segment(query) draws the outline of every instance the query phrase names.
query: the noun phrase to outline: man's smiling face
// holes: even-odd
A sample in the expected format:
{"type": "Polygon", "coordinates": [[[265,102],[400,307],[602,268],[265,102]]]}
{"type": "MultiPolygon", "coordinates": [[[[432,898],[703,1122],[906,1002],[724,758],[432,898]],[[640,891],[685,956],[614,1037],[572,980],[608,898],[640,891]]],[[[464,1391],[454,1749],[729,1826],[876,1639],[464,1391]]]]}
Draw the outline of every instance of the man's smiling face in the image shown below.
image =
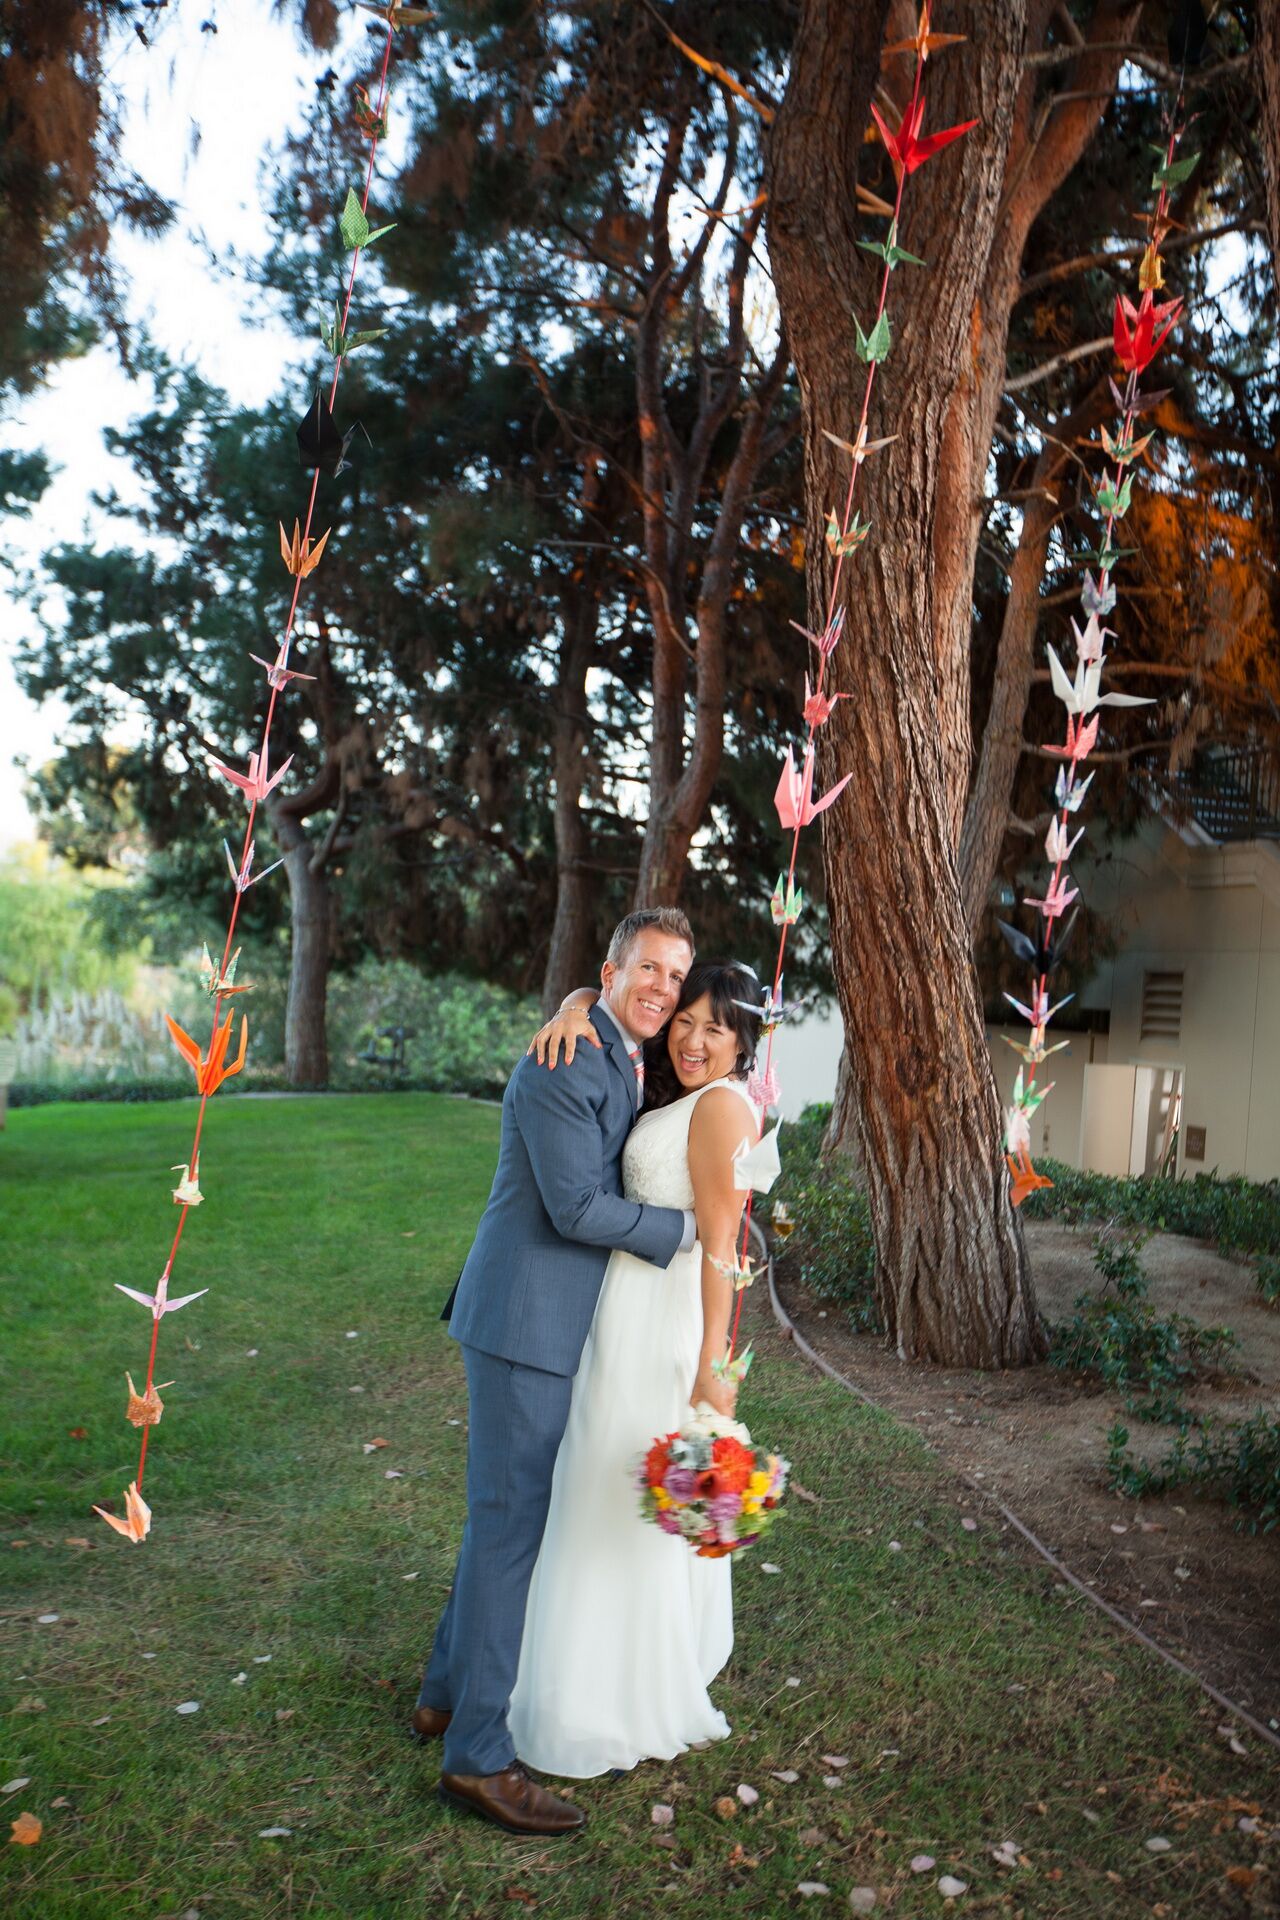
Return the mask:
{"type": "Polygon", "coordinates": [[[674,1011],[682,984],[692,963],[693,954],[686,940],[654,928],[644,928],[635,938],[622,964],[605,963],[601,973],[605,997],[617,1020],[638,1040],[646,1040],[659,1032],[674,1011]]]}

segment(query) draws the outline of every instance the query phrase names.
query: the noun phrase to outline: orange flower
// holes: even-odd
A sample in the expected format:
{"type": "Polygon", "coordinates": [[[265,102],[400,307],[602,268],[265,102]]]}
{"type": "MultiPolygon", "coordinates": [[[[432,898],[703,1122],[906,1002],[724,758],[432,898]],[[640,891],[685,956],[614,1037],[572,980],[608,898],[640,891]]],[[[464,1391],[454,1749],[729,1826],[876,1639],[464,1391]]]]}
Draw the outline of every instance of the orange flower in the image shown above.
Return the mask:
{"type": "Polygon", "coordinates": [[[671,1441],[678,1437],[678,1433],[674,1432],[654,1441],[646,1456],[645,1470],[647,1483],[651,1487],[659,1486],[663,1481],[669,1464],[669,1449],[671,1441]]]}

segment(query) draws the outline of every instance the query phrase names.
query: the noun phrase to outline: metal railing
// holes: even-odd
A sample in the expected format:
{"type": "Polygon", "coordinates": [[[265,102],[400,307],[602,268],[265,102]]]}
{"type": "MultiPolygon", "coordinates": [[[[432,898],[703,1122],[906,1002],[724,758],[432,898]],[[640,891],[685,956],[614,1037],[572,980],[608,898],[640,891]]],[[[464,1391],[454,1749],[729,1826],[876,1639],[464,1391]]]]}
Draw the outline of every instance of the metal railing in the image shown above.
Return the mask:
{"type": "Polygon", "coordinates": [[[1208,747],[1197,754],[1189,767],[1175,772],[1150,770],[1155,780],[1178,809],[1195,820],[1212,839],[1220,843],[1280,838],[1280,748],[1258,746],[1208,747]]]}

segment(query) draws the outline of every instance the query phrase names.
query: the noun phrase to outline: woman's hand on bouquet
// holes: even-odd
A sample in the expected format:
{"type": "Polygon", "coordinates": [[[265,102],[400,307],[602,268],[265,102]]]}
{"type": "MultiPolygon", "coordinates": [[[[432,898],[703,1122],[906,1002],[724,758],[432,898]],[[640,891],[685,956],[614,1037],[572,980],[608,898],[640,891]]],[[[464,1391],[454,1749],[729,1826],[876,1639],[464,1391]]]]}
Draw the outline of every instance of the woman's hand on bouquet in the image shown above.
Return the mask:
{"type": "Polygon", "coordinates": [[[528,1055],[536,1054],[538,1062],[554,1069],[562,1050],[565,1065],[572,1063],[578,1041],[587,1040],[598,1049],[603,1045],[589,1017],[587,1007],[574,1005],[560,1011],[538,1031],[527,1050],[528,1055]]]}
{"type": "Polygon", "coordinates": [[[717,1414],[730,1419],[736,1418],[737,1383],[718,1377],[707,1363],[699,1367],[691,1395],[691,1404],[696,1408],[701,1401],[709,1404],[717,1414]]]}

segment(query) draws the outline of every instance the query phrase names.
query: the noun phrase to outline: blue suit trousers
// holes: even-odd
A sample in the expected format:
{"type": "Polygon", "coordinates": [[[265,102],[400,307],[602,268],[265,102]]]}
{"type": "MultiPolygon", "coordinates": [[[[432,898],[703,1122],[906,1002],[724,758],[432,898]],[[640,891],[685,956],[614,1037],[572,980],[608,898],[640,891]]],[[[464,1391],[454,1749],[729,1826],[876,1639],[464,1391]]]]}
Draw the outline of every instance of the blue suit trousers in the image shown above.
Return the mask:
{"type": "Polygon", "coordinates": [[[500,1358],[462,1345],[469,1395],[467,1482],[468,1514],[451,1593],[438,1625],[418,1704],[453,1712],[444,1743],[444,1769],[452,1773],[484,1776],[504,1770],[516,1756],[506,1720],[517,1675],[529,1586],[546,1523],[556,1457],[571,1408],[572,1378],[500,1358]]]}

